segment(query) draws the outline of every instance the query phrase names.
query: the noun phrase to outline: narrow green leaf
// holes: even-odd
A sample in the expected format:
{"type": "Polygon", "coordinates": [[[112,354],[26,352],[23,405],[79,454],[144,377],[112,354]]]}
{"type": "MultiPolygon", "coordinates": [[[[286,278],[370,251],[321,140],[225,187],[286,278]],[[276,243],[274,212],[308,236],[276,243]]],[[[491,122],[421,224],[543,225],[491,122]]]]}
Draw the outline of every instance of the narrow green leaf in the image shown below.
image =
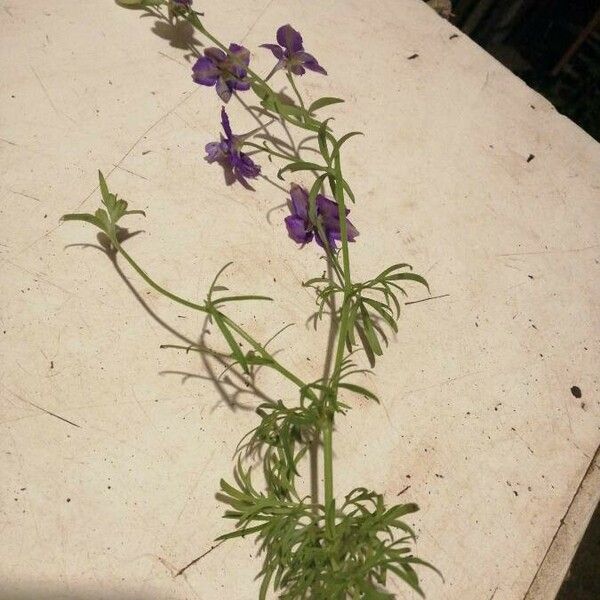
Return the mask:
{"type": "Polygon", "coordinates": [[[373,327],[373,325],[369,315],[367,311],[363,305],[361,305],[360,310],[361,314],[362,322],[364,326],[364,332],[368,342],[373,354],[380,356],[383,354],[379,341],[373,327]]]}
{"type": "Polygon", "coordinates": [[[318,110],[327,106],[339,103],[343,103],[345,101],[339,98],[333,97],[322,97],[312,103],[308,108],[308,113],[312,114],[318,110]]]}
{"type": "Polygon", "coordinates": [[[384,279],[390,273],[396,270],[399,270],[405,268],[412,270],[412,266],[407,263],[399,263],[391,266],[387,268],[376,277],[376,280],[380,280],[384,279]]]}
{"type": "Polygon", "coordinates": [[[430,289],[427,281],[421,276],[411,272],[404,272],[402,273],[398,273],[393,275],[389,275],[386,279],[394,281],[403,280],[411,280],[420,283],[426,287],[430,293],[430,289]]]}
{"type": "Polygon", "coordinates": [[[61,220],[66,221],[81,221],[89,223],[94,225],[106,233],[107,233],[104,225],[100,219],[94,215],[87,213],[73,213],[69,214],[66,214],[61,217],[61,220]]]}
{"type": "Polygon", "coordinates": [[[397,325],[390,308],[386,305],[376,301],[372,299],[363,297],[361,301],[370,306],[381,316],[394,332],[398,331],[397,325]]]}
{"type": "Polygon", "coordinates": [[[267,523],[262,523],[262,524],[234,531],[217,537],[215,541],[222,541],[226,540],[240,537],[244,537],[253,533],[259,532],[267,526],[267,523]]]}
{"type": "Polygon", "coordinates": [[[320,151],[322,156],[328,164],[331,164],[330,154],[327,142],[327,125],[331,118],[330,118],[323,121],[319,129],[317,137],[320,151]]]}
{"type": "Polygon", "coordinates": [[[338,387],[344,388],[366,397],[374,401],[379,404],[380,402],[379,398],[372,392],[365,388],[361,386],[354,384],[343,382],[338,384],[338,387]]]}
{"type": "Polygon", "coordinates": [[[295,161],[297,162],[290,163],[278,171],[277,177],[283,180],[282,176],[285,172],[310,171],[328,171],[328,167],[305,161],[295,161]]]}
{"type": "Polygon", "coordinates": [[[248,365],[245,357],[240,347],[231,333],[225,324],[220,313],[215,310],[211,313],[217,325],[221,331],[232,352],[233,356],[247,374],[248,372],[248,365]]]}
{"type": "Polygon", "coordinates": [[[265,296],[257,295],[240,295],[236,296],[231,296],[221,297],[211,301],[214,307],[219,304],[238,301],[257,300],[273,301],[273,298],[265,296]]]}
{"type": "Polygon", "coordinates": [[[365,135],[359,131],[354,131],[346,134],[341,137],[334,146],[331,155],[331,161],[335,160],[339,155],[342,145],[347,141],[353,137],[360,135],[365,135]]]}

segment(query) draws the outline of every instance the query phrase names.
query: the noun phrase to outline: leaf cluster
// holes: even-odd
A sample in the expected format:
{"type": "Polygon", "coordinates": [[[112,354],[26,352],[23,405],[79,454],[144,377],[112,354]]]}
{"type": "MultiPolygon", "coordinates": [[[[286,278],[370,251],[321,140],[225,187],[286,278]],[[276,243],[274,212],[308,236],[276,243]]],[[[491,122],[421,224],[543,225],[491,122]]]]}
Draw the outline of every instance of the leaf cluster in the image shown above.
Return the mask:
{"type": "MultiPolygon", "coordinates": [[[[386,327],[394,333],[398,331],[397,322],[401,313],[400,295],[408,296],[403,286],[404,282],[414,281],[429,289],[427,281],[421,276],[412,272],[411,264],[399,263],[387,268],[374,278],[364,282],[352,284],[347,294],[343,285],[325,276],[310,279],[302,284],[315,290],[318,309],[313,316],[315,327],[328,309],[335,305],[335,297],[339,294],[348,305],[348,323],[346,332],[346,346],[351,351],[360,344],[374,366],[375,357],[383,354],[382,343],[387,345],[386,327]]],[[[343,303],[335,313],[340,314],[344,307],[343,303]]]]}
{"type": "Polygon", "coordinates": [[[257,492],[252,482],[251,473],[239,464],[234,473],[235,485],[221,481],[221,499],[231,507],[224,516],[236,522],[234,530],[219,539],[226,539],[255,535],[260,552],[264,557],[259,598],[265,600],[268,588],[273,587],[281,600],[346,600],[361,599],[380,600],[394,598],[392,594],[383,589],[389,577],[394,576],[403,580],[419,594],[423,595],[414,565],[433,567],[412,554],[411,545],[415,538],[414,532],[402,518],[418,510],[417,505],[410,503],[387,507],[381,494],[362,488],[351,490],[338,510],[334,503],[328,510],[322,505],[312,505],[306,499],[282,500],[271,488],[266,492],[257,492]]]}
{"type": "Polygon", "coordinates": [[[111,193],[108,189],[105,179],[101,171],[98,171],[99,187],[101,192],[103,208],[99,208],[93,214],[89,213],[71,213],[63,216],[61,220],[68,221],[76,220],[90,223],[96,226],[106,234],[114,247],[118,246],[118,237],[119,228],[117,223],[123,216],[133,214],[140,214],[145,216],[145,212],[141,210],[127,210],[129,204],[124,200],[118,198],[116,194],[111,193]]]}

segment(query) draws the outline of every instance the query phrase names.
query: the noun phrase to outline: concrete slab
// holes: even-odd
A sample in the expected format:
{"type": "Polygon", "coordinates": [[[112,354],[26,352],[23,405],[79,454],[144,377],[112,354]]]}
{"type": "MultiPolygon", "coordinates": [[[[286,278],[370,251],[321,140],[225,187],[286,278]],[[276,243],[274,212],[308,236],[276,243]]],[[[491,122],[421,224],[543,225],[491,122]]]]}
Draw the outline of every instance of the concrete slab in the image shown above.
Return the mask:
{"type": "MultiPolygon", "coordinates": [[[[160,344],[196,338],[202,323],[145,288],[124,265],[121,274],[100,251],[74,244],[95,242],[89,228],[57,224],[62,213],[97,206],[96,169],[104,170],[113,189],[150,216],[128,246],[160,282],[186,296],[200,296],[222,263],[236,261],[227,279],[235,288],[276,294],[277,304],[238,315],[263,339],[287,322],[299,323],[281,340],[282,358],[308,378],[315,377],[325,333],[302,326],[313,308],[312,297],[298,283],[321,269],[317,253],[290,244],[282,227],[284,193],[264,180],[254,193],[223,183],[221,172],[202,161],[204,144],[218,135],[217,95],[191,84],[189,55],[166,37],[163,27],[109,2],[19,2],[1,2],[0,157],[1,364],[0,371],[0,469],[2,473],[0,574],[1,598],[254,599],[255,549],[248,540],[220,546],[177,578],[176,571],[208,550],[224,527],[215,495],[220,477],[231,474],[231,457],[239,437],[254,425],[253,398],[243,393],[231,407],[231,389],[217,390],[198,357],[159,350],[160,344]]],[[[353,248],[356,273],[367,276],[394,259],[410,262],[431,281],[433,294],[449,296],[407,306],[398,336],[379,365],[374,385],[386,408],[358,405],[336,431],[336,491],[340,495],[360,483],[422,506],[413,522],[419,534],[418,553],[444,571],[446,583],[424,572],[424,586],[431,600],[517,600],[527,594],[598,447],[600,418],[598,399],[600,255],[600,146],[452,26],[418,0],[311,3],[232,0],[216,9],[206,2],[207,24],[222,36],[254,48],[273,37],[277,26],[288,21],[304,32],[306,43],[329,71],[329,77],[307,76],[302,82],[311,98],[332,94],[349,100],[333,112],[338,130],[361,129],[368,135],[346,149],[346,170],[359,199],[352,216],[362,235],[353,248]]],[[[240,131],[254,126],[243,107],[232,102],[230,113],[240,131]]],[[[267,73],[272,57],[257,51],[253,60],[258,71],[267,73]]],[[[564,572],[576,544],[568,544],[558,560],[564,572]]],[[[581,513],[589,515],[596,495],[587,494],[581,513]]]]}

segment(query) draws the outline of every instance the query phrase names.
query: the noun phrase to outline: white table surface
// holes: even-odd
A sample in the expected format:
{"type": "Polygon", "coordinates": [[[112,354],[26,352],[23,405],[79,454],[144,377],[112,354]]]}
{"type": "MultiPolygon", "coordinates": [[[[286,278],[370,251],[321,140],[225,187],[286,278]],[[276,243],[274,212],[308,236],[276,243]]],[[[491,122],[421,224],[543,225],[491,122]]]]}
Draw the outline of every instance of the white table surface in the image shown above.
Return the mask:
{"type": "MultiPolygon", "coordinates": [[[[229,407],[196,356],[158,349],[160,344],[196,338],[203,321],[160,298],[121,264],[139,296],[135,296],[103,253],[71,244],[96,242],[91,227],[57,223],[62,213],[97,207],[97,168],[106,173],[111,187],[149,217],[129,222],[145,231],[127,242],[129,249],[156,278],[180,294],[200,297],[222,263],[236,261],[226,280],[236,289],[272,293],[278,302],[235,315],[263,339],[285,322],[298,323],[280,339],[281,358],[309,379],[317,377],[325,331],[314,332],[302,324],[313,308],[312,295],[298,284],[322,268],[315,248],[297,249],[282,229],[284,193],[262,180],[251,193],[238,185],[225,187],[220,169],[203,162],[203,145],[217,136],[219,101],[214,91],[192,84],[187,53],[168,42],[151,20],[106,1],[0,1],[0,339],[2,359],[0,369],[0,597],[138,600],[256,598],[257,551],[248,539],[221,545],[177,578],[175,572],[209,548],[225,527],[215,495],[220,477],[231,475],[232,454],[240,436],[257,423],[253,412],[229,407]]],[[[308,75],[301,80],[309,98],[335,94],[348,102],[333,109],[337,131],[361,129],[367,136],[347,144],[345,168],[359,199],[351,215],[362,235],[352,247],[355,274],[365,277],[397,260],[411,263],[430,280],[433,295],[449,296],[406,306],[398,335],[378,365],[373,382],[385,408],[358,402],[335,433],[337,495],[361,484],[385,492],[389,501],[415,501],[422,507],[411,521],[419,534],[417,552],[444,571],[446,583],[424,571],[423,584],[430,600],[521,600],[530,588],[593,459],[599,442],[600,149],[597,143],[460,32],[418,0],[295,2],[291,0],[213,3],[195,1],[218,36],[253,48],[272,40],[278,25],[289,22],[304,33],[306,45],[329,71],[329,76],[308,75]],[[574,384],[583,390],[579,400],[569,391],[574,384]]],[[[554,569],[564,572],[600,492],[596,485],[579,501],[571,542],[554,569]]],[[[252,120],[234,100],[229,111],[238,131],[252,128],[252,120]]],[[[260,49],[253,54],[254,67],[266,74],[273,58],[260,49]]],[[[256,401],[246,394],[238,399],[250,408],[256,401]]],[[[413,598],[402,586],[398,598],[413,598]]],[[[412,301],[425,297],[414,287],[412,301]]]]}

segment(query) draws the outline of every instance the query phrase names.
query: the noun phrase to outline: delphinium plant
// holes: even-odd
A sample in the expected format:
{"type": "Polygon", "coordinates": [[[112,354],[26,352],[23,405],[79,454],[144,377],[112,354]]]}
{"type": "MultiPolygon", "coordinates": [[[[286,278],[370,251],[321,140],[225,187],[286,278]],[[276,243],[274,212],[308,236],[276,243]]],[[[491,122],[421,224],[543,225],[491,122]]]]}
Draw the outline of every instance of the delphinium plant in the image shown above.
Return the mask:
{"type": "MultiPolygon", "coordinates": [[[[315,136],[318,160],[305,161],[297,151],[268,138],[234,134],[225,106],[221,107],[221,138],[206,145],[206,161],[220,164],[241,186],[260,176],[261,168],[253,158],[262,154],[281,165],[278,178],[301,172],[314,180],[308,188],[291,182],[288,201],[289,212],[276,235],[286,235],[306,251],[326,259],[327,270],[301,284],[315,292],[317,322],[328,313],[335,348],[327,375],[307,382],[283,364],[268,347],[272,340],[261,342],[228,315],[231,304],[272,299],[258,294],[232,294],[218,281],[227,265],[217,272],[202,301],[185,299],[158,284],[123,247],[122,218],[139,213],[109,190],[103,175],[98,175],[103,205],[93,213],[66,214],[63,220],[88,222],[100,229],[114,255],[120,255],[149,286],[174,302],[201,313],[220,330],[229,350],[225,357],[228,369],[237,369],[252,378],[258,369],[271,369],[297,388],[296,396],[264,401],[255,409],[259,424],[241,441],[232,480],[221,480],[219,498],[229,506],[224,516],[234,522],[232,530],[219,538],[254,537],[263,557],[259,598],[264,600],[271,589],[281,599],[382,599],[395,597],[385,588],[390,576],[399,578],[423,596],[416,567],[432,565],[413,555],[411,545],[416,536],[404,517],[418,510],[416,503],[386,505],[382,494],[362,487],[339,493],[334,491],[333,439],[335,422],[351,408],[353,394],[379,402],[376,395],[356,379],[366,371],[356,363],[359,351],[365,352],[372,367],[386,346],[390,330],[395,334],[406,284],[415,283],[427,287],[427,282],[406,263],[394,263],[366,280],[356,281],[351,270],[350,244],[360,238],[356,226],[348,219],[349,207],[356,199],[342,168],[342,147],[359,132],[335,136],[330,118],[321,118],[322,110],[343,100],[325,96],[307,105],[296,80],[308,71],[325,76],[327,72],[304,48],[301,34],[288,24],[277,29],[276,42],[262,45],[275,56],[276,64],[264,78],[250,68],[250,51],[237,43],[224,44],[205,28],[201,14],[192,9],[192,0],[120,0],[173,23],[184,18],[209,45],[197,58],[192,71],[193,82],[214,89],[225,105],[234,94],[256,94],[262,116],[315,136]],[[310,447],[322,450],[323,472],[322,498],[302,495],[297,486],[310,447]],[[270,81],[283,73],[295,98],[291,99],[275,91],[270,81]],[[247,463],[250,456],[263,462],[259,484],[247,463]]],[[[199,344],[186,349],[205,351],[199,344]]]]}

